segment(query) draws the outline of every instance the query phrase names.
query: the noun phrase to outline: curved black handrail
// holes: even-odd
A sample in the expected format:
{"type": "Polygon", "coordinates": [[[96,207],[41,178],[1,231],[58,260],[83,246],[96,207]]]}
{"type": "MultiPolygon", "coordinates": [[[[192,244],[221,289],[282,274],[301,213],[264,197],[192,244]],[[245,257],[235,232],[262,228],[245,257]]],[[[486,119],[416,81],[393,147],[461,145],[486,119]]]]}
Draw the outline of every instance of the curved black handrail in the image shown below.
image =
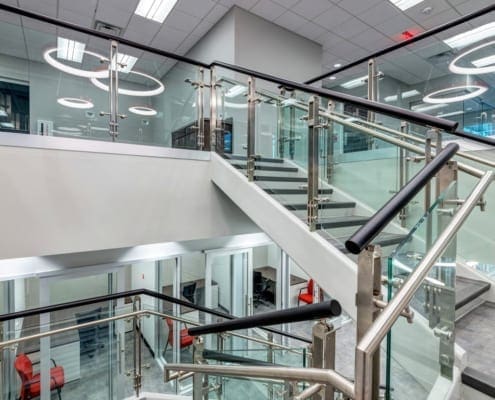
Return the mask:
{"type": "Polygon", "coordinates": [[[317,319],[335,317],[340,315],[342,310],[339,302],[335,300],[298,307],[255,315],[217,323],[190,328],[188,330],[189,335],[196,336],[207,334],[251,328],[270,325],[297,322],[317,319]]]}
{"type": "Polygon", "coordinates": [[[383,229],[414,197],[456,153],[459,149],[459,145],[455,143],[450,143],[426,165],[396,194],[359,229],[346,241],[345,245],[348,251],[354,254],[359,254],[383,229]]]}
{"type": "Polygon", "coordinates": [[[411,38],[390,46],[345,65],[310,79],[304,82],[306,84],[312,84],[328,77],[364,63],[368,62],[370,59],[379,57],[383,55],[430,37],[434,35],[483,15],[490,12],[495,11],[495,3],[478,11],[469,14],[421,33],[411,38]]]}
{"type": "Polygon", "coordinates": [[[110,40],[114,40],[122,44],[179,61],[206,68],[210,68],[217,66],[269,81],[291,89],[299,90],[365,108],[375,112],[406,120],[417,124],[436,127],[453,133],[459,125],[455,122],[436,117],[407,110],[386,104],[377,103],[357,97],[326,89],[315,88],[315,87],[283,79],[264,73],[222,62],[217,61],[207,64],[193,59],[157,49],[113,35],[111,35],[64,21],[4,4],[0,4],[0,9],[9,12],[48,23],[54,25],[77,31],[86,34],[110,40]]]}
{"type": "MultiPolygon", "coordinates": [[[[147,289],[136,289],[133,290],[79,300],[25,310],[6,314],[0,315],[0,322],[37,315],[45,313],[49,313],[77,307],[94,304],[102,302],[141,295],[145,295],[190,308],[219,317],[231,320],[238,318],[232,315],[220,312],[179,299],[157,292],[147,289]]],[[[303,337],[271,328],[261,328],[261,329],[306,343],[312,343],[308,338],[303,337]]]]}
{"type": "Polygon", "coordinates": [[[230,363],[234,363],[243,365],[264,366],[270,366],[274,367],[279,365],[272,363],[263,361],[250,358],[238,356],[217,351],[205,349],[202,354],[204,359],[225,362],[230,363]]]}

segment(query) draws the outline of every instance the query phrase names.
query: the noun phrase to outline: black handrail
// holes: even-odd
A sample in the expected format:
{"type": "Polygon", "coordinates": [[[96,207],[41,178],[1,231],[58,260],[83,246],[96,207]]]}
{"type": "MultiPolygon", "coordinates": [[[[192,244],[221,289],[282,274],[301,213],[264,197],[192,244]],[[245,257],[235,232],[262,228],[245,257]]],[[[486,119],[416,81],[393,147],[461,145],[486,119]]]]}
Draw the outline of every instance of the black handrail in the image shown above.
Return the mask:
{"type": "Polygon", "coordinates": [[[310,79],[304,82],[306,84],[312,84],[333,75],[367,62],[372,58],[376,58],[419,41],[427,38],[463,23],[481,16],[489,12],[495,11],[495,3],[478,11],[469,14],[421,33],[411,38],[385,48],[372,54],[330,71],[310,79]]]}
{"type": "Polygon", "coordinates": [[[205,349],[202,354],[204,359],[225,362],[230,363],[234,363],[243,365],[264,366],[273,366],[271,367],[277,366],[276,364],[254,359],[245,357],[238,356],[217,351],[205,349]]]}
{"type": "MultiPolygon", "coordinates": [[[[122,298],[145,295],[190,308],[219,317],[231,320],[238,317],[201,306],[157,292],[147,289],[136,289],[133,290],[79,300],[25,310],[6,314],[0,315],[0,322],[42,314],[54,312],[87,305],[96,304],[102,302],[116,300],[122,298]]],[[[269,332],[291,338],[306,343],[311,343],[310,339],[271,328],[260,328],[269,332]]]]}
{"type": "Polygon", "coordinates": [[[360,228],[346,241],[345,246],[347,250],[354,254],[359,254],[383,229],[414,197],[456,153],[460,147],[457,143],[450,143],[426,165],[397,193],[378,211],[369,219],[367,223],[360,228]]]}
{"type": "Polygon", "coordinates": [[[188,330],[189,335],[196,336],[207,334],[244,329],[246,329],[269,325],[297,322],[317,319],[335,317],[340,315],[342,310],[339,302],[335,300],[298,307],[255,315],[217,323],[190,328],[188,330]]]}
{"type": "Polygon", "coordinates": [[[205,68],[210,68],[217,66],[266,80],[291,89],[305,91],[320,96],[351,104],[359,107],[366,108],[372,111],[412,122],[421,125],[436,127],[453,133],[459,125],[455,122],[436,117],[407,110],[394,106],[374,102],[357,97],[326,89],[315,88],[315,87],[283,79],[264,73],[222,62],[217,61],[207,64],[187,57],[181,56],[165,51],[157,49],[113,35],[108,34],[43,15],[24,10],[20,8],[4,4],[0,4],[0,9],[9,12],[48,23],[77,31],[86,34],[110,40],[114,40],[122,44],[183,62],[198,66],[205,68]]]}

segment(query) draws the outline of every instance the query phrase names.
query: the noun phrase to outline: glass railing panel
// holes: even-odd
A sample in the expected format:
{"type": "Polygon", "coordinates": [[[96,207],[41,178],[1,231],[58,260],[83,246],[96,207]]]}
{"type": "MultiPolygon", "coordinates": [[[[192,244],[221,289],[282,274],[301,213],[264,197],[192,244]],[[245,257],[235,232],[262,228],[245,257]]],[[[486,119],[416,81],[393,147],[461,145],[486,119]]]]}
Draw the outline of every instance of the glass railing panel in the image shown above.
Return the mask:
{"type": "MultiPolygon", "coordinates": [[[[410,304],[415,313],[414,319],[410,325],[402,316],[394,326],[388,336],[387,375],[388,389],[398,393],[404,383],[409,381],[416,398],[427,398],[434,390],[439,399],[444,397],[452,379],[454,356],[455,285],[456,263],[455,243],[451,244],[437,262],[413,298],[410,304]]],[[[388,295],[389,301],[418,265],[452,216],[448,209],[456,210],[448,202],[456,192],[456,186],[454,182],[439,197],[388,259],[387,277],[389,282],[388,295]]]]}
{"type": "Polygon", "coordinates": [[[210,389],[207,399],[237,399],[242,398],[248,393],[250,399],[261,400],[272,399],[277,400],[287,398],[286,394],[290,389],[287,385],[279,381],[257,379],[253,378],[242,378],[219,376],[221,377],[209,376],[210,389]]]}

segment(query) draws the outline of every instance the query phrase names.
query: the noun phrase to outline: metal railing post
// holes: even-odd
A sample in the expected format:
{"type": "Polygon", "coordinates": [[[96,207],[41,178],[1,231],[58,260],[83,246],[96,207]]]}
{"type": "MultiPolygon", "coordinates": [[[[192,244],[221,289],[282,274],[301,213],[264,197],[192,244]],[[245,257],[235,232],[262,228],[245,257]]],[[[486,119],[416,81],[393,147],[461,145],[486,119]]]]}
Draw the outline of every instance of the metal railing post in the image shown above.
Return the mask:
{"type": "MultiPolygon", "coordinates": [[[[207,399],[207,388],[208,386],[207,381],[207,377],[205,374],[196,372],[193,376],[193,400],[200,400],[207,399]],[[206,384],[206,390],[204,389],[206,384]]],[[[200,336],[194,339],[193,348],[193,364],[203,364],[204,362],[203,354],[204,348],[204,343],[203,338],[200,336]]]]}
{"type": "MultiPolygon", "coordinates": [[[[402,188],[408,180],[408,172],[407,151],[404,147],[399,147],[399,190],[403,189],[402,188]]],[[[408,210],[407,204],[399,213],[399,220],[402,227],[406,227],[407,222],[408,210]]],[[[404,121],[401,121],[401,125],[400,130],[403,133],[407,133],[408,129],[408,123],[404,121]]]]}
{"type": "Polygon", "coordinates": [[[220,153],[218,154],[223,154],[224,147],[223,144],[223,136],[221,132],[219,138],[217,138],[218,118],[218,104],[217,91],[218,85],[216,79],[216,70],[214,66],[210,70],[210,124],[209,128],[210,146],[210,151],[220,153]]]}
{"type": "Polygon", "coordinates": [[[248,81],[248,99],[247,134],[247,176],[249,181],[254,181],[255,164],[256,158],[255,149],[256,127],[256,105],[257,101],[256,94],[255,78],[249,76],[248,81]]]}
{"type": "MultiPolygon", "coordinates": [[[[142,384],[142,358],[141,340],[140,333],[141,335],[140,323],[140,316],[136,315],[133,319],[134,344],[133,351],[133,364],[134,386],[135,393],[137,398],[141,397],[140,396],[140,391],[142,384]]],[[[140,311],[142,307],[141,300],[141,296],[135,296],[133,303],[133,312],[140,311]]]]}
{"type": "MultiPolygon", "coordinates": [[[[356,297],[357,315],[356,319],[357,323],[357,343],[362,339],[377,317],[380,311],[376,306],[376,300],[382,300],[381,289],[381,250],[380,246],[368,245],[358,256],[357,292],[356,297]]],[[[376,351],[373,357],[371,376],[369,382],[370,386],[369,391],[371,395],[370,399],[377,400],[379,396],[380,374],[380,362],[379,351],[376,351]]],[[[360,366],[356,363],[356,371],[358,371],[360,366]]]]}
{"type": "Polygon", "coordinates": [[[307,223],[311,231],[316,230],[316,224],[318,217],[318,207],[319,201],[318,197],[319,175],[319,164],[318,160],[319,152],[319,137],[318,133],[320,127],[319,122],[319,97],[314,96],[309,100],[308,115],[308,190],[307,213],[307,223]]]}
{"type": "Polygon", "coordinates": [[[197,91],[197,99],[196,103],[197,113],[197,124],[198,128],[197,139],[197,150],[205,150],[205,130],[204,107],[204,70],[201,66],[198,70],[197,91]]]}
{"type": "MultiPolygon", "coordinates": [[[[332,119],[328,119],[327,125],[327,137],[326,160],[326,179],[329,184],[332,180],[334,169],[334,146],[335,142],[334,123],[332,119]]],[[[335,102],[331,101],[328,101],[327,111],[330,115],[334,112],[335,108],[335,102]]]]}
{"type": "MultiPolygon", "coordinates": [[[[312,333],[313,342],[312,347],[312,351],[314,355],[313,360],[313,367],[315,368],[330,369],[335,370],[336,336],[336,332],[333,326],[329,324],[327,324],[325,320],[321,320],[313,326],[312,333]]],[[[322,390],[312,398],[316,400],[333,400],[335,395],[335,388],[327,384],[322,390]]]]}

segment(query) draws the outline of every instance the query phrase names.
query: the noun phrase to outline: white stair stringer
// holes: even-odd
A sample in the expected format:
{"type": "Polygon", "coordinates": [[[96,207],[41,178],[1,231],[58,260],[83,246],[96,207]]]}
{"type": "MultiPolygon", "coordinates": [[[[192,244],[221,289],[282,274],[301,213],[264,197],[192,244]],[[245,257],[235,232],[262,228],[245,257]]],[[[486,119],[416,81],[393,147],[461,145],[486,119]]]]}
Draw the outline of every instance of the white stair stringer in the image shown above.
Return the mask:
{"type": "Polygon", "coordinates": [[[306,224],[254,183],[248,181],[242,173],[235,169],[225,160],[218,155],[212,153],[211,164],[211,173],[212,181],[307,273],[311,277],[315,279],[323,290],[339,301],[343,309],[355,320],[356,316],[355,297],[357,281],[357,265],[344,254],[315,232],[310,232],[306,224]]]}

